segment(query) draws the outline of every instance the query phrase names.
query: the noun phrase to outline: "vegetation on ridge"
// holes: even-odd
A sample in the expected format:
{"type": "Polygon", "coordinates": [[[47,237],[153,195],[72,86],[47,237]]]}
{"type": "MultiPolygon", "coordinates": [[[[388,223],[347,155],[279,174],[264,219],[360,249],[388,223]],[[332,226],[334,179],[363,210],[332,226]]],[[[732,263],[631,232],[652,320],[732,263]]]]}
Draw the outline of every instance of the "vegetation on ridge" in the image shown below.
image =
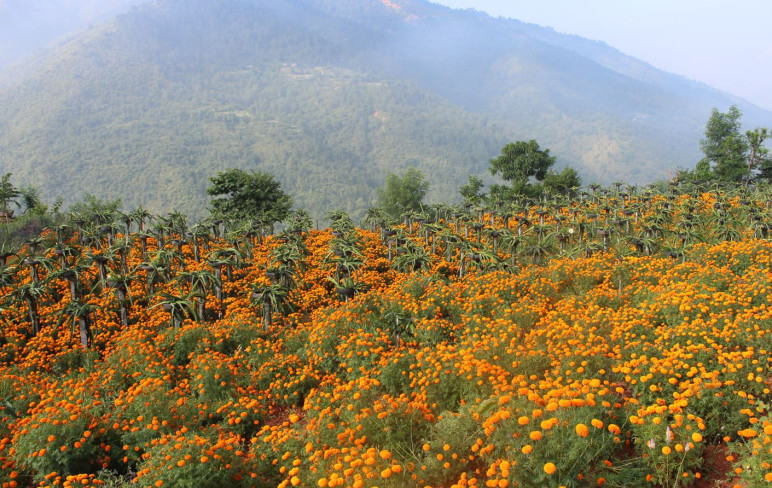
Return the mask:
{"type": "MultiPolygon", "coordinates": [[[[698,137],[712,106],[726,107],[733,103],[726,96],[662,73],[605,46],[514,21],[448,9],[423,1],[400,2],[401,12],[372,0],[188,1],[166,0],[148,3],[76,37],[49,52],[23,80],[0,89],[0,166],[23,185],[38,184],[44,201],[62,197],[65,206],[75,203],[86,191],[101,199],[120,198],[129,209],[141,205],[156,213],[182,212],[198,220],[206,215],[208,177],[232,167],[273,174],[299,206],[319,219],[331,208],[344,208],[356,220],[377,200],[377,189],[389,173],[402,173],[412,165],[423,172],[430,184],[426,200],[446,203],[470,174],[485,178],[488,161],[509,141],[537,139],[561,164],[573,167],[585,181],[646,183],[666,176],[667,170],[678,165],[692,166],[700,156],[698,137]],[[447,42],[447,31],[463,33],[447,42]]],[[[769,113],[742,106],[752,124],[769,125],[769,113]]]]}

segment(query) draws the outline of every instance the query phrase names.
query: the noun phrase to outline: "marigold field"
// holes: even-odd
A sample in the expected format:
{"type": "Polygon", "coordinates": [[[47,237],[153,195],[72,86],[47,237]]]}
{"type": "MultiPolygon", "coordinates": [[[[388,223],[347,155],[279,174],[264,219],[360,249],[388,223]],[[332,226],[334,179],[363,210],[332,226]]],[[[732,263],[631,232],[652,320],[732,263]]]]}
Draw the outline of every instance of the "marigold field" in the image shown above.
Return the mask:
{"type": "Polygon", "coordinates": [[[300,213],[276,236],[216,223],[191,227],[177,219],[157,217],[153,230],[142,230],[150,217],[52,228],[4,261],[0,271],[0,481],[0,486],[340,487],[672,487],[763,486],[772,482],[772,421],[769,417],[772,350],[772,242],[767,239],[770,199],[760,194],[726,195],[718,191],[622,194],[618,189],[561,202],[525,202],[510,209],[446,208],[387,227],[374,220],[358,229],[344,213],[333,214],[331,229],[315,230],[300,213]]]}

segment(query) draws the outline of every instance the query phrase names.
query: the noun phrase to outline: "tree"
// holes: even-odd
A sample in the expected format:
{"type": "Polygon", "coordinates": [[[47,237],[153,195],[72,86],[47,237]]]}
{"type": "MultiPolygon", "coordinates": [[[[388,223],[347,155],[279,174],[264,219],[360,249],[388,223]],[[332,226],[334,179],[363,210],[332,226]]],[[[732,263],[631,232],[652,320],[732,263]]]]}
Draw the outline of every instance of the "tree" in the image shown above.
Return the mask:
{"type": "Polygon", "coordinates": [[[768,128],[757,128],[755,129],[746,131],[746,138],[749,147],[748,162],[748,171],[749,173],[755,169],[759,169],[761,178],[772,183],[772,159],[769,154],[769,149],[762,146],[768,135],[768,128]]]}
{"type": "Polygon", "coordinates": [[[503,148],[500,156],[490,161],[491,166],[490,170],[493,175],[501,174],[502,179],[511,183],[510,188],[503,188],[496,184],[490,192],[502,195],[506,193],[517,195],[530,195],[536,190],[531,183],[532,178],[538,181],[544,180],[550,168],[555,162],[555,157],[549,156],[549,149],[541,149],[536,141],[532,139],[528,142],[520,141],[508,144],[503,148]]]}
{"type": "Polygon", "coordinates": [[[460,187],[459,191],[464,200],[465,203],[470,203],[477,206],[485,197],[485,193],[482,191],[485,185],[479,177],[471,175],[468,178],[467,184],[460,187]]]}
{"type": "Polygon", "coordinates": [[[746,156],[748,149],[748,142],[740,131],[741,127],[740,118],[742,114],[738,107],[733,105],[727,113],[720,113],[717,108],[713,108],[711,115],[706,125],[705,138],[700,140],[700,147],[705,156],[699,164],[700,174],[705,174],[706,163],[711,166],[713,179],[729,182],[740,182],[750,177],[746,160],[746,156]]]}
{"type": "Polygon", "coordinates": [[[13,203],[19,206],[17,199],[20,195],[20,191],[9,182],[12,173],[5,173],[0,180],[0,213],[2,213],[6,216],[11,217],[13,212],[8,207],[9,203],[13,203]]]}
{"type": "Polygon", "coordinates": [[[549,155],[549,149],[542,150],[534,139],[527,142],[521,141],[508,144],[502,149],[502,153],[498,158],[491,160],[491,173],[495,175],[501,172],[501,177],[514,185],[527,183],[532,176],[538,181],[543,180],[550,168],[555,163],[555,158],[549,155]]]}
{"type": "Polygon", "coordinates": [[[32,212],[38,210],[42,209],[42,205],[39,196],[39,189],[35,187],[30,186],[26,187],[19,188],[19,196],[23,204],[24,208],[24,213],[32,212]]]}
{"type": "Polygon", "coordinates": [[[425,179],[423,173],[411,165],[405,172],[402,177],[391,173],[387,176],[386,185],[378,190],[378,206],[382,208],[391,218],[398,218],[403,213],[409,211],[420,211],[423,199],[429,187],[429,183],[425,179]]]}
{"type": "Polygon", "coordinates": [[[207,190],[207,194],[214,197],[219,197],[211,200],[212,213],[215,217],[242,220],[256,220],[265,224],[271,225],[286,218],[289,214],[292,204],[292,198],[283,191],[279,182],[269,173],[251,171],[249,173],[239,169],[229,169],[209,179],[213,183],[207,190]]]}
{"type": "Polygon", "coordinates": [[[563,194],[574,192],[581,186],[582,182],[577,172],[572,167],[566,167],[563,171],[559,173],[553,170],[548,171],[543,181],[544,188],[548,193],[563,194]]]}
{"type": "Polygon", "coordinates": [[[7,173],[0,177],[0,225],[0,247],[17,248],[24,242],[40,235],[44,228],[55,226],[60,217],[58,211],[60,203],[53,206],[52,211],[40,202],[37,187],[16,187],[11,182],[11,173],[7,173]],[[15,215],[16,210],[21,212],[15,215]]]}

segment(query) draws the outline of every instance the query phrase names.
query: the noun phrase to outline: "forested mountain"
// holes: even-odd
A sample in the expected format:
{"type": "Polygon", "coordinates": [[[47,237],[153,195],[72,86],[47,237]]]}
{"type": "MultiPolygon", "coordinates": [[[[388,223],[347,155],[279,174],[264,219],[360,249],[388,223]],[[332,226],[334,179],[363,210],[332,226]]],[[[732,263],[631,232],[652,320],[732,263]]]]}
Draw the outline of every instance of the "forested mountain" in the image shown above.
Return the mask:
{"type": "Polygon", "coordinates": [[[320,214],[339,206],[355,214],[370,205],[387,172],[400,172],[412,164],[423,170],[431,183],[430,200],[451,200],[468,174],[483,174],[504,143],[533,137],[558,157],[558,165],[574,165],[588,182],[621,179],[639,183],[665,177],[669,168],[693,166],[699,157],[698,142],[711,109],[739,102],[747,123],[771,124],[772,115],[700,84],[656,70],[605,45],[513,20],[495,19],[478,12],[453,10],[420,0],[161,0],[140,5],[51,49],[24,79],[0,90],[0,165],[20,183],[41,186],[44,198],[63,197],[68,204],[88,192],[107,199],[120,196],[127,207],[142,204],[154,211],[180,210],[196,217],[205,213],[207,178],[228,167],[268,171],[276,175],[299,205],[320,214]]]}

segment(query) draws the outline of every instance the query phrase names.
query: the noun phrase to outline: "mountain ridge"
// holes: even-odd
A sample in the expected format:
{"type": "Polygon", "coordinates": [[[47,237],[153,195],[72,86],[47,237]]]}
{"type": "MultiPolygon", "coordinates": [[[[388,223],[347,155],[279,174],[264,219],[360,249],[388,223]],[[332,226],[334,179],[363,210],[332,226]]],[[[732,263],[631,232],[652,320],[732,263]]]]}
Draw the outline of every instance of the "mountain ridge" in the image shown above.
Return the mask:
{"type": "MultiPolygon", "coordinates": [[[[572,37],[530,24],[451,9],[420,0],[384,4],[378,0],[230,0],[214,4],[200,0],[162,0],[137,6],[57,47],[25,81],[0,90],[0,163],[24,184],[40,185],[45,198],[61,196],[70,204],[86,191],[106,198],[117,191],[127,206],[142,204],[157,212],[175,209],[200,217],[205,213],[207,178],[228,167],[272,171],[300,205],[319,215],[339,206],[358,216],[372,201],[387,172],[402,172],[410,163],[425,171],[431,183],[430,201],[451,200],[469,173],[486,177],[488,162],[509,141],[534,138],[558,157],[558,164],[576,166],[587,182],[626,179],[637,184],[665,177],[668,169],[693,166],[699,156],[697,145],[711,108],[735,101],[671,74],[664,74],[597,41],[570,42],[572,37]]],[[[742,104],[750,119],[772,120],[771,113],[742,104]]]]}

